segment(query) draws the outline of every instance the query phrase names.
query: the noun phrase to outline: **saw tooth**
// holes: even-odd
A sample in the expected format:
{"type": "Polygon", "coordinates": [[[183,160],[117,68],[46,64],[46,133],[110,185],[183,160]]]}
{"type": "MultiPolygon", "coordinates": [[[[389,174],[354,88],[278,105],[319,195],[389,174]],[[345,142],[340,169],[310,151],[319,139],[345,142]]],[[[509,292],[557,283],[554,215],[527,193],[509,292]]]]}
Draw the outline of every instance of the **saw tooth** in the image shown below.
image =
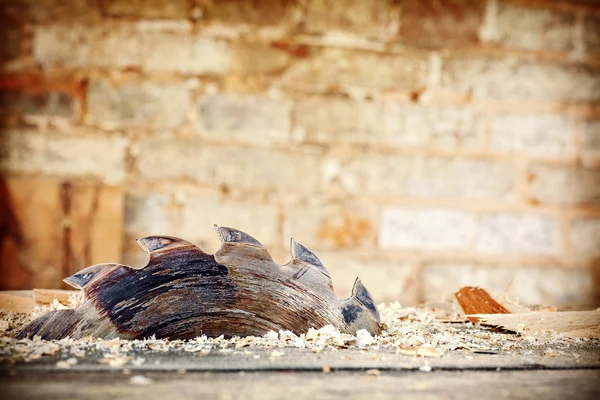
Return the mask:
{"type": "Polygon", "coordinates": [[[299,260],[311,265],[317,268],[322,272],[328,277],[330,277],[329,273],[321,261],[314,253],[304,246],[292,238],[291,241],[291,248],[292,260],[299,260]]]}
{"type": "Polygon", "coordinates": [[[357,277],[354,284],[352,291],[352,298],[356,299],[359,303],[363,305],[367,310],[371,312],[378,322],[380,322],[379,314],[376,306],[370,294],[359,278],[357,277]]]}
{"type": "Polygon", "coordinates": [[[379,314],[375,304],[371,296],[358,277],[353,287],[352,294],[348,299],[342,301],[341,313],[345,324],[345,328],[350,332],[355,332],[360,329],[365,329],[372,334],[381,334],[381,323],[379,314]]]}
{"type": "Polygon", "coordinates": [[[222,243],[221,247],[214,255],[216,260],[221,263],[226,264],[232,267],[237,267],[243,265],[254,265],[256,268],[277,267],[269,253],[260,242],[245,232],[236,229],[225,227],[214,226],[222,243]]]}
{"type": "Polygon", "coordinates": [[[176,237],[166,236],[149,236],[136,240],[140,247],[145,250],[151,253],[156,251],[175,248],[176,247],[193,246],[192,244],[182,239],[176,237]]]}
{"type": "Polygon", "coordinates": [[[106,264],[100,264],[91,266],[84,269],[76,273],[71,276],[64,279],[63,281],[71,286],[76,289],[82,289],[86,287],[89,283],[98,278],[113,270],[122,266],[122,264],[108,263],[106,264]]]}
{"type": "Polygon", "coordinates": [[[224,243],[242,243],[257,246],[263,246],[260,242],[248,234],[242,231],[236,229],[225,227],[220,227],[215,224],[215,228],[220,239],[224,243]]]}

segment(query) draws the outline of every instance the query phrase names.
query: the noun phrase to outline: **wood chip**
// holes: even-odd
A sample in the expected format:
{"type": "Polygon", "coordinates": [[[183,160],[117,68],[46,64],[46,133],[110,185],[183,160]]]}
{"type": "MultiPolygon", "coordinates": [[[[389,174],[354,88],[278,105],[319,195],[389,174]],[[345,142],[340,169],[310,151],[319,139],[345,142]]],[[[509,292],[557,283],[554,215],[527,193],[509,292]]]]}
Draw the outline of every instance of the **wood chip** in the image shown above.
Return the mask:
{"type": "Polygon", "coordinates": [[[483,289],[479,287],[472,287],[468,286],[460,289],[460,290],[454,294],[458,302],[465,314],[509,314],[510,312],[506,308],[496,301],[483,289]]]}
{"type": "Polygon", "coordinates": [[[569,337],[590,338],[600,338],[600,311],[570,311],[566,312],[535,312],[519,314],[488,314],[468,315],[468,318],[476,321],[485,326],[489,326],[498,327],[503,329],[520,333],[524,335],[533,335],[545,331],[549,331],[569,337]]]}

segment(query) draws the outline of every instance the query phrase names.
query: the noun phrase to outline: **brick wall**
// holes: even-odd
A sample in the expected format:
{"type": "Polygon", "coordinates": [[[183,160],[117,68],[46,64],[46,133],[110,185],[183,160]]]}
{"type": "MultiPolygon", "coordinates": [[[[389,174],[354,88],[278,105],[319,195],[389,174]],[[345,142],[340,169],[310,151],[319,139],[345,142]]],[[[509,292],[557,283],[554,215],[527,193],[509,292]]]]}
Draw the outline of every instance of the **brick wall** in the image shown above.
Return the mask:
{"type": "Polygon", "coordinates": [[[29,221],[11,234],[11,218],[4,218],[3,231],[15,240],[3,243],[4,274],[14,280],[5,286],[57,285],[62,274],[90,263],[121,260],[140,266],[146,259],[132,239],[151,234],[179,235],[213,252],[219,247],[212,223],[244,229],[264,243],[279,263],[287,262],[290,236],[313,249],[330,269],[339,296],[348,295],[355,276],[359,275],[378,301],[400,300],[403,304],[447,298],[462,284],[480,284],[516,296],[528,303],[597,304],[600,275],[600,7],[595,1],[411,0],[248,1],[2,0],[2,65],[0,105],[3,118],[0,161],[13,200],[8,213],[29,221]]]}

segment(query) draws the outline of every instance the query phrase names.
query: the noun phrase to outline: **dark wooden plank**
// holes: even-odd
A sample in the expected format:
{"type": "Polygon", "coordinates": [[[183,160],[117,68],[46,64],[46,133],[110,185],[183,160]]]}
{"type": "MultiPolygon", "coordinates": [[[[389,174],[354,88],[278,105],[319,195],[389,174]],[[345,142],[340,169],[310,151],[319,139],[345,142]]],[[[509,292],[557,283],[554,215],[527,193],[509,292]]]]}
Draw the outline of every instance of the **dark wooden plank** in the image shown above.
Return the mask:
{"type": "Polygon", "coordinates": [[[488,372],[476,371],[458,372],[454,371],[389,373],[383,371],[378,377],[358,372],[304,373],[269,372],[265,373],[170,373],[166,374],[152,373],[146,375],[151,381],[143,385],[130,383],[132,375],[117,373],[51,374],[35,374],[4,376],[0,382],[4,399],[63,399],[67,398],[88,399],[119,399],[146,400],[150,398],[181,399],[198,398],[241,399],[350,399],[354,398],[367,399],[400,398],[407,399],[501,398],[586,399],[598,398],[600,391],[598,370],[562,370],[558,371],[518,371],[488,372]]]}

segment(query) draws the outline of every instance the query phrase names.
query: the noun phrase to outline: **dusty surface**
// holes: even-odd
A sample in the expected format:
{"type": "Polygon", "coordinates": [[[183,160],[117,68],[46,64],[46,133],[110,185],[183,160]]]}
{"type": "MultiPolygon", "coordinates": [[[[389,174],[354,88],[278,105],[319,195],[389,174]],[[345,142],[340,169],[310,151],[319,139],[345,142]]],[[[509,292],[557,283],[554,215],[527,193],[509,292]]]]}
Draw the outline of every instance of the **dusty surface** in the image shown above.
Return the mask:
{"type": "Polygon", "coordinates": [[[567,358],[577,363],[583,355],[579,349],[598,346],[597,340],[568,338],[546,332],[538,332],[534,335],[526,336],[496,331],[463,322],[451,323],[442,321],[460,321],[460,317],[448,310],[425,308],[403,308],[396,304],[379,306],[384,327],[381,336],[372,337],[367,331],[359,331],[356,336],[341,333],[331,326],[326,326],[318,330],[312,328],[305,334],[298,336],[289,331],[271,332],[262,337],[230,338],[211,338],[201,336],[189,341],[148,339],[144,340],[105,340],[90,338],[79,340],[64,339],[58,341],[28,340],[18,340],[12,337],[28,319],[18,314],[5,314],[2,322],[5,334],[0,340],[0,359],[6,363],[12,364],[24,361],[30,362],[50,356],[70,364],[60,364],[64,369],[79,364],[79,359],[85,359],[87,363],[96,360],[98,364],[116,367],[127,367],[143,365],[148,357],[155,353],[177,352],[183,354],[193,354],[196,358],[213,354],[227,354],[258,360],[264,356],[255,353],[259,350],[271,350],[267,358],[276,359],[285,356],[287,349],[301,349],[313,353],[347,350],[358,350],[367,352],[377,359],[379,353],[433,359],[448,357],[454,354],[468,356],[485,353],[498,355],[531,357],[535,356],[567,358]]]}
{"type": "Polygon", "coordinates": [[[142,375],[125,375],[117,373],[89,373],[84,375],[71,373],[29,374],[1,379],[4,399],[56,399],[75,398],[79,399],[120,398],[147,400],[149,395],[153,398],[178,399],[198,398],[207,399],[369,399],[397,398],[414,399],[450,399],[470,397],[479,398],[496,398],[591,399],[598,398],[600,391],[596,382],[600,375],[599,370],[568,370],[564,371],[509,371],[493,372],[471,371],[442,371],[433,373],[417,372],[382,372],[378,375],[369,375],[357,372],[334,372],[327,374],[316,372],[292,373],[288,372],[200,373],[158,373],[142,375]]]}
{"type": "Polygon", "coordinates": [[[0,338],[0,349],[3,395],[7,398],[93,398],[106,397],[141,398],[152,394],[179,398],[202,395],[211,398],[308,398],[318,393],[320,398],[389,398],[401,393],[409,398],[460,398],[477,393],[496,397],[593,398],[599,394],[600,362],[600,346],[597,340],[573,339],[542,332],[529,336],[492,330],[459,320],[451,311],[427,308],[402,308],[396,304],[379,306],[385,326],[381,336],[373,337],[362,331],[356,336],[341,334],[330,326],[298,336],[288,332],[271,332],[263,337],[235,338],[230,339],[199,337],[192,341],[142,340],[133,341],[96,339],[51,341],[33,340],[16,340],[12,336],[29,318],[22,315],[4,314],[0,323],[5,335],[0,338]]]}

